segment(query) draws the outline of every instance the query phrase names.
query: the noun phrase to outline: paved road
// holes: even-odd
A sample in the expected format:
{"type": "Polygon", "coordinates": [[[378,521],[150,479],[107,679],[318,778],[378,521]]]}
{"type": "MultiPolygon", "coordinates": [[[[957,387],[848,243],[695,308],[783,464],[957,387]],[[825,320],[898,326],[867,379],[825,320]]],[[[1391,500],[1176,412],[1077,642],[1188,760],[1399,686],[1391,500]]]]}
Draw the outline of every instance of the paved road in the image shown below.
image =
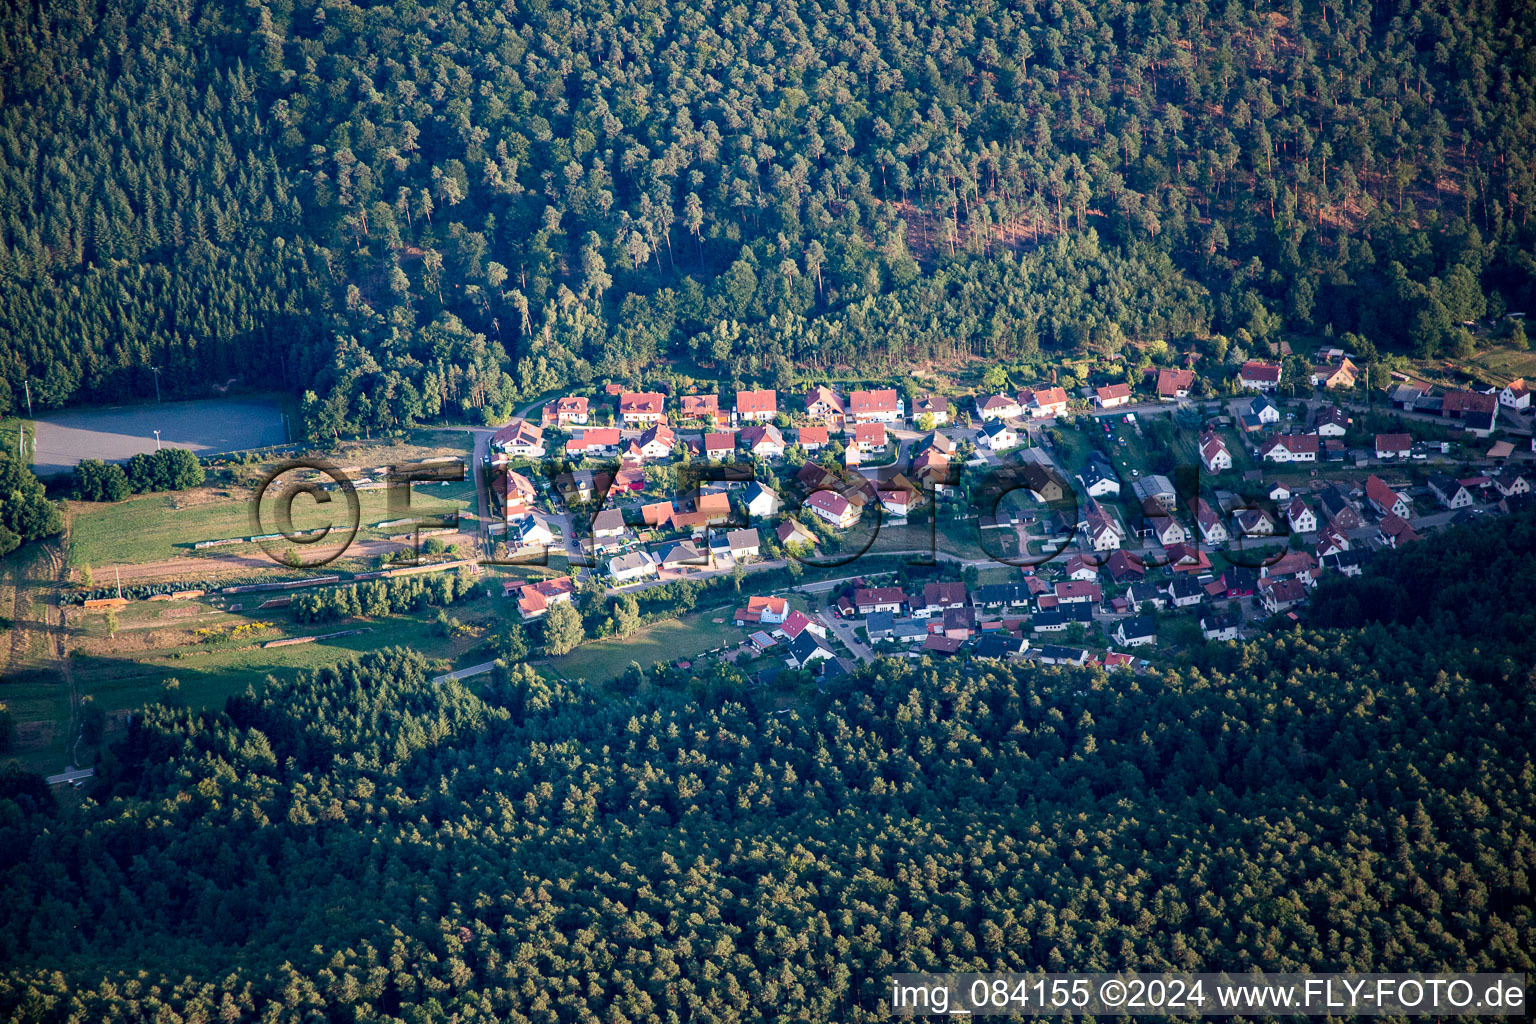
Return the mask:
{"type": "Polygon", "coordinates": [[[858,640],[855,629],[837,616],[835,612],[824,605],[816,613],[817,619],[830,630],[837,639],[842,643],[861,661],[867,663],[874,660],[875,654],[869,647],[858,640]]]}
{"type": "Polygon", "coordinates": [[[430,682],[435,686],[440,685],[451,678],[460,680],[490,672],[494,666],[494,662],[486,662],[434,677],[430,682]]]}

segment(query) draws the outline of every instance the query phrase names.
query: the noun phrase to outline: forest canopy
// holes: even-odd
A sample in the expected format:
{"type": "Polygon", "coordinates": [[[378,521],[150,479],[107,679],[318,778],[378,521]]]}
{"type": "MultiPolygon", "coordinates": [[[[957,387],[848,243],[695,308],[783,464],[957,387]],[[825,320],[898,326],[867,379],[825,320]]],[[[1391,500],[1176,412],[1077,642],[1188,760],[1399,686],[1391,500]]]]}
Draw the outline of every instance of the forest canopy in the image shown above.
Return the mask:
{"type": "MultiPolygon", "coordinates": [[[[802,708],[775,715],[763,694],[725,676],[665,681],[627,701],[505,666],[477,693],[454,681],[434,687],[423,657],[400,649],[273,681],[213,712],[157,704],[138,717],[103,769],[99,801],[66,811],[32,777],[0,776],[0,1017],[19,1022],[304,1019],[347,1021],[761,1020],[766,1005],[785,1018],[859,1021],[884,1018],[871,994],[898,970],[1531,970],[1536,949],[1532,603],[1519,606],[1524,629],[1510,629],[1500,593],[1451,586],[1454,565],[1421,590],[1425,623],[1459,609],[1462,629],[1438,633],[1392,610],[1348,630],[1313,626],[1191,652],[1177,668],[1136,675],[1028,665],[887,660],[831,683],[802,708]]],[[[1466,533],[1471,550],[1499,545],[1522,565],[1536,555],[1536,522],[1529,516],[1466,533]]],[[[1374,563],[1368,583],[1424,582],[1421,546],[1374,563]]]]}
{"type": "Polygon", "coordinates": [[[144,0],[7,5],[0,23],[0,413],[16,408],[25,378],[42,408],[152,391],[152,365],[175,395],[274,382],[305,396],[305,427],[318,438],[445,417],[498,420],[520,399],[601,376],[636,377],[677,364],[727,380],[779,383],[841,365],[888,369],[975,356],[1016,359],[1221,333],[1235,358],[1287,331],[1355,333],[1374,349],[1429,355],[1459,344],[1461,321],[1536,305],[1536,174],[1529,143],[1536,134],[1536,8],[1530,0],[1314,0],[1254,5],[1063,0],[866,6],[798,1],[555,5],[287,0],[176,5],[144,0]]]}

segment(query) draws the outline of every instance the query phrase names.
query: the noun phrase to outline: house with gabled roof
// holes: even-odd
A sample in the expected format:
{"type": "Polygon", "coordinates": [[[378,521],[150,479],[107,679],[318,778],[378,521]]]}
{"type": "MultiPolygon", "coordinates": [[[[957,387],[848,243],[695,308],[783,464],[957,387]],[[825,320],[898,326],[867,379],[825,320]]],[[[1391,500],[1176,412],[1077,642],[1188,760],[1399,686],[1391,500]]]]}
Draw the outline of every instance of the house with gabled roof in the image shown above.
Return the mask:
{"type": "Polygon", "coordinates": [[[1287,521],[1291,532],[1295,534],[1303,534],[1315,532],[1318,526],[1317,516],[1299,494],[1292,497],[1286,509],[1287,521]]]}
{"type": "Polygon", "coordinates": [[[913,407],[913,419],[919,418],[924,415],[932,415],[934,425],[942,425],[950,421],[951,415],[951,409],[949,399],[943,396],[925,395],[915,399],[913,407]]]}
{"type": "Polygon", "coordinates": [[[682,418],[684,422],[718,429],[729,424],[729,414],[719,408],[719,396],[715,394],[681,396],[680,401],[682,418]]]}
{"type": "Polygon", "coordinates": [[[1136,616],[1122,619],[1116,623],[1113,634],[1116,643],[1126,647],[1135,647],[1152,645],[1156,643],[1157,632],[1156,619],[1150,616],[1136,616]]]}
{"type": "Polygon", "coordinates": [[[493,434],[490,440],[490,447],[506,456],[536,458],[544,455],[543,429],[523,419],[513,421],[493,434]]]}
{"type": "Polygon", "coordinates": [[[1327,405],[1319,408],[1314,418],[1313,430],[1321,437],[1342,437],[1346,434],[1351,421],[1350,417],[1338,405],[1327,405]]]}
{"type": "Polygon", "coordinates": [[[1237,382],[1239,386],[1249,390],[1272,391],[1277,388],[1281,378],[1281,367],[1277,364],[1268,363],[1256,360],[1250,360],[1241,367],[1237,376],[1237,382]]]}
{"type": "Polygon", "coordinates": [[[545,403],[541,412],[541,423],[544,428],[567,428],[574,425],[585,425],[589,419],[589,399],[583,396],[566,396],[545,403]]]}
{"type": "Polygon", "coordinates": [[[515,581],[507,581],[503,593],[517,595],[517,605],[521,617],[526,620],[541,618],[554,604],[571,602],[576,590],[575,581],[567,576],[520,584],[515,581]]]}
{"type": "Polygon", "coordinates": [[[777,459],[782,457],[787,446],[779,429],[771,423],[745,427],[740,431],[741,443],[753,457],[761,459],[777,459]]]}
{"type": "Polygon", "coordinates": [[[1432,475],[1428,481],[1429,490],[1443,507],[1453,510],[1470,506],[1475,503],[1474,495],[1456,479],[1442,475],[1432,475]]]}
{"type": "Polygon", "coordinates": [[[704,437],[704,445],[703,450],[705,458],[711,460],[726,461],[734,458],[737,440],[735,432],[708,432],[704,437]]]}
{"type": "Polygon", "coordinates": [[[841,431],[844,427],[847,412],[844,398],[831,388],[821,385],[816,385],[805,396],[805,410],[808,418],[824,425],[822,429],[841,431]]]}
{"type": "Polygon", "coordinates": [[[1188,396],[1194,380],[1194,371],[1187,369],[1164,368],[1158,371],[1156,389],[1158,397],[1163,400],[1171,400],[1184,398],[1188,396]]]}
{"type": "Polygon", "coordinates": [[[904,403],[899,393],[894,389],[854,390],[849,396],[847,407],[847,417],[849,421],[858,424],[880,423],[885,424],[902,422],[904,415],[904,403]]]}
{"type": "Polygon", "coordinates": [[[1375,457],[1379,459],[1394,459],[1401,458],[1406,459],[1410,457],[1413,442],[1410,434],[1404,433],[1376,434],[1374,443],[1375,457]]]}
{"type": "Polygon", "coordinates": [[[1394,514],[1405,519],[1411,515],[1411,500],[1407,495],[1396,491],[1374,474],[1367,479],[1365,490],[1366,498],[1379,515],[1394,514]]]}
{"type": "Polygon", "coordinates": [[[737,390],[736,395],[735,413],[738,420],[744,422],[770,422],[777,414],[777,392],[771,388],[761,390],[737,390]]]}
{"type": "Polygon", "coordinates": [[[1096,388],[1094,392],[1094,403],[1101,408],[1108,409],[1127,404],[1131,401],[1132,395],[1130,385],[1122,382],[1096,388]]]}
{"type": "Polygon", "coordinates": [[[1499,403],[1505,407],[1516,410],[1525,410],[1531,406],[1531,388],[1523,377],[1511,382],[1502,389],[1499,395],[1499,403]]]}
{"type": "Polygon", "coordinates": [[[665,396],[658,392],[623,392],[619,397],[618,407],[621,421],[626,427],[641,428],[654,425],[662,421],[665,416],[665,396]]]}
{"type": "Polygon", "coordinates": [[[1302,582],[1294,578],[1275,579],[1266,577],[1259,582],[1258,588],[1262,604],[1267,612],[1274,614],[1287,610],[1304,601],[1306,597],[1306,588],[1302,582]]]}
{"type": "Polygon", "coordinates": [[[1224,544],[1229,538],[1229,533],[1219,514],[1201,496],[1196,503],[1196,524],[1202,538],[1206,543],[1214,546],[1224,544]]]}
{"type": "Polygon", "coordinates": [[[1200,439],[1199,451],[1202,464],[1208,472],[1217,473],[1232,469],[1232,458],[1226,445],[1215,433],[1208,433],[1200,439]]]}
{"type": "Polygon", "coordinates": [[[1023,411],[1015,397],[999,394],[994,394],[989,396],[978,396],[976,401],[978,417],[985,422],[1008,418],[1015,418],[1021,415],[1023,411]]]}
{"type": "Polygon", "coordinates": [[[1279,463],[1316,462],[1320,449],[1319,437],[1315,434],[1281,434],[1272,438],[1260,448],[1260,456],[1266,461],[1279,463]]]}
{"type": "Polygon", "coordinates": [[[1067,411],[1069,399],[1064,389],[1058,386],[1050,387],[1033,391],[1026,411],[1032,418],[1047,418],[1062,415],[1067,411]]]}
{"type": "Polygon", "coordinates": [[[814,454],[827,446],[831,442],[828,428],[824,426],[804,426],[797,431],[797,442],[803,451],[809,454],[814,454]]]}
{"type": "Polygon", "coordinates": [[[1387,547],[1395,549],[1420,540],[1420,537],[1406,519],[1394,513],[1388,513],[1382,516],[1378,526],[1378,538],[1387,547]]]}
{"type": "Polygon", "coordinates": [[[812,513],[831,525],[844,530],[857,522],[861,510],[853,505],[848,499],[833,491],[819,490],[810,496],[804,505],[812,513]]]}

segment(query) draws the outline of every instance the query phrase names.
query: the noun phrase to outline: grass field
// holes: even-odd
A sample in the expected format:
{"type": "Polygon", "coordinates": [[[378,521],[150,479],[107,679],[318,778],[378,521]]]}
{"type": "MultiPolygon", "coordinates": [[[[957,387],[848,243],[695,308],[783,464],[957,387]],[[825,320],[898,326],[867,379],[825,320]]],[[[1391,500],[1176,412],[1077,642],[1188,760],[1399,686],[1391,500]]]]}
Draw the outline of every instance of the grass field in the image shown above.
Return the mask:
{"type": "MultiPolygon", "coordinates": [[[[69,502],[70,523],[69,560],[72,565],[90,565],[97,570],[114,564],[134,564],[194,555],[194,541],[253,535],[251,493],[242,488],[202,488],[195,491],[147,494],[113,504],[69,502]]],[[[473,483],[466,481],[445,485],[413,485],[411,503],[412,514],[423,519],[474,506],[473,483]]],[[[346,506],[338,494],[330,505],[323,506],[301,496],[292,505],[293,526],[297,531],[332,524],[341,529],[346,506]]],[[[373,529],[373,524],[392,518],[386,490],[358,491],[361,524],[359,538],[378,537],[401,531],[373,529]]],[[[212,553],[259,554],[257,545],[250,544],[208,549],[212,553]]]]}
{"type": "Polygon", "coordinates": [[[1494,348],[1475,356],[1465,364],[1472,374],[1493,384],[1505,384],[1514,379],[1522,377],[1531,378],[1536,376],[1536,352],[1506,348],[1494,348]]]}
{"type": "Polygon", "coordinates": [[[547,662],[548,669],[566,678],[596,682],[618,678],[633,660],[647,670],[657,661],[667,662],[680,658],[689,658],[713,648],[737,644],[747,636],[746,631],[730,623],[734,608],[723,608],[694,612],[680,618],[656,623],[627,638],[597,641],[583,646],[560,658],[547,662]],[[716,617],[724,621],[715,624],[716,617]]]}

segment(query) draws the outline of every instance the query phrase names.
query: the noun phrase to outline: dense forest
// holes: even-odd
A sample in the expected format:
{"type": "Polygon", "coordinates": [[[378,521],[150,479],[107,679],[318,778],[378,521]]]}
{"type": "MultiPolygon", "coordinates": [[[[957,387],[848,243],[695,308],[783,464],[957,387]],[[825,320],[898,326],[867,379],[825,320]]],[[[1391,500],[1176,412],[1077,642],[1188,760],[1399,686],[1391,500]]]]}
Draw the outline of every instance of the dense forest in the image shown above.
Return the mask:
{"type": "Polygon", "coordinates": [[[597,376],[657,374],[672,364],[725,379],[778,383],[843,365],[878,371],[982,355],[1026,364],[1065,351],[1115,351],[1129,340],[1207,341],[1218,358],[1242,358],[1285,330],[1358,335],[1370,349],[1428,354],[1466,342],[1458,323],[1504,309],[1536,309],[1536,163],[1536,5],[1530,0],[1294,0],[1259,5],[1065,0],[972,3],[676,0],[582,4],[316,0],[62,0],[0,8],[0,414],[31,398],[40,407],[153,392],[153,366],[175,396],[279,382],[304,401],[311,434],[385,430],[429,418],[500,419],[522,398],[597,376]]]}
{"type": "MultiPolygon", "coordinates": [[[[722,666],[700,675],[653,671],[648,685],[628,700],[546,681],[517,665],[474,692],[453,681],[434,688],[421,656],[397,649],[271,683],[210,712],[159,704],[140,715],[104,765],[96,800],[68,809],[28,776],[0,777],[0,1017],[15,1021],[620,1021],[875,1020],[884,977],[897,969],[1531,970],[1536,947],[1532,602],[1510,605],[1495,587],[1460,587],[1417,547],[1374,562],[1367,586],[1421,589],[1419,613],[1384,607],[1369,619],[1321,594],[1315,622],[1242,645],[1209,645],[1171,671],[1107,676],[1101,670],[888,660],[837,681],[785,715],[722,666]],[[1425,629],[1451,615],[1459,629],[1425,629]]],[[[1536,552],[1536,521],[1529,517],[1459,533],[1457,549],[1527,564],[1536,552]]]]}

